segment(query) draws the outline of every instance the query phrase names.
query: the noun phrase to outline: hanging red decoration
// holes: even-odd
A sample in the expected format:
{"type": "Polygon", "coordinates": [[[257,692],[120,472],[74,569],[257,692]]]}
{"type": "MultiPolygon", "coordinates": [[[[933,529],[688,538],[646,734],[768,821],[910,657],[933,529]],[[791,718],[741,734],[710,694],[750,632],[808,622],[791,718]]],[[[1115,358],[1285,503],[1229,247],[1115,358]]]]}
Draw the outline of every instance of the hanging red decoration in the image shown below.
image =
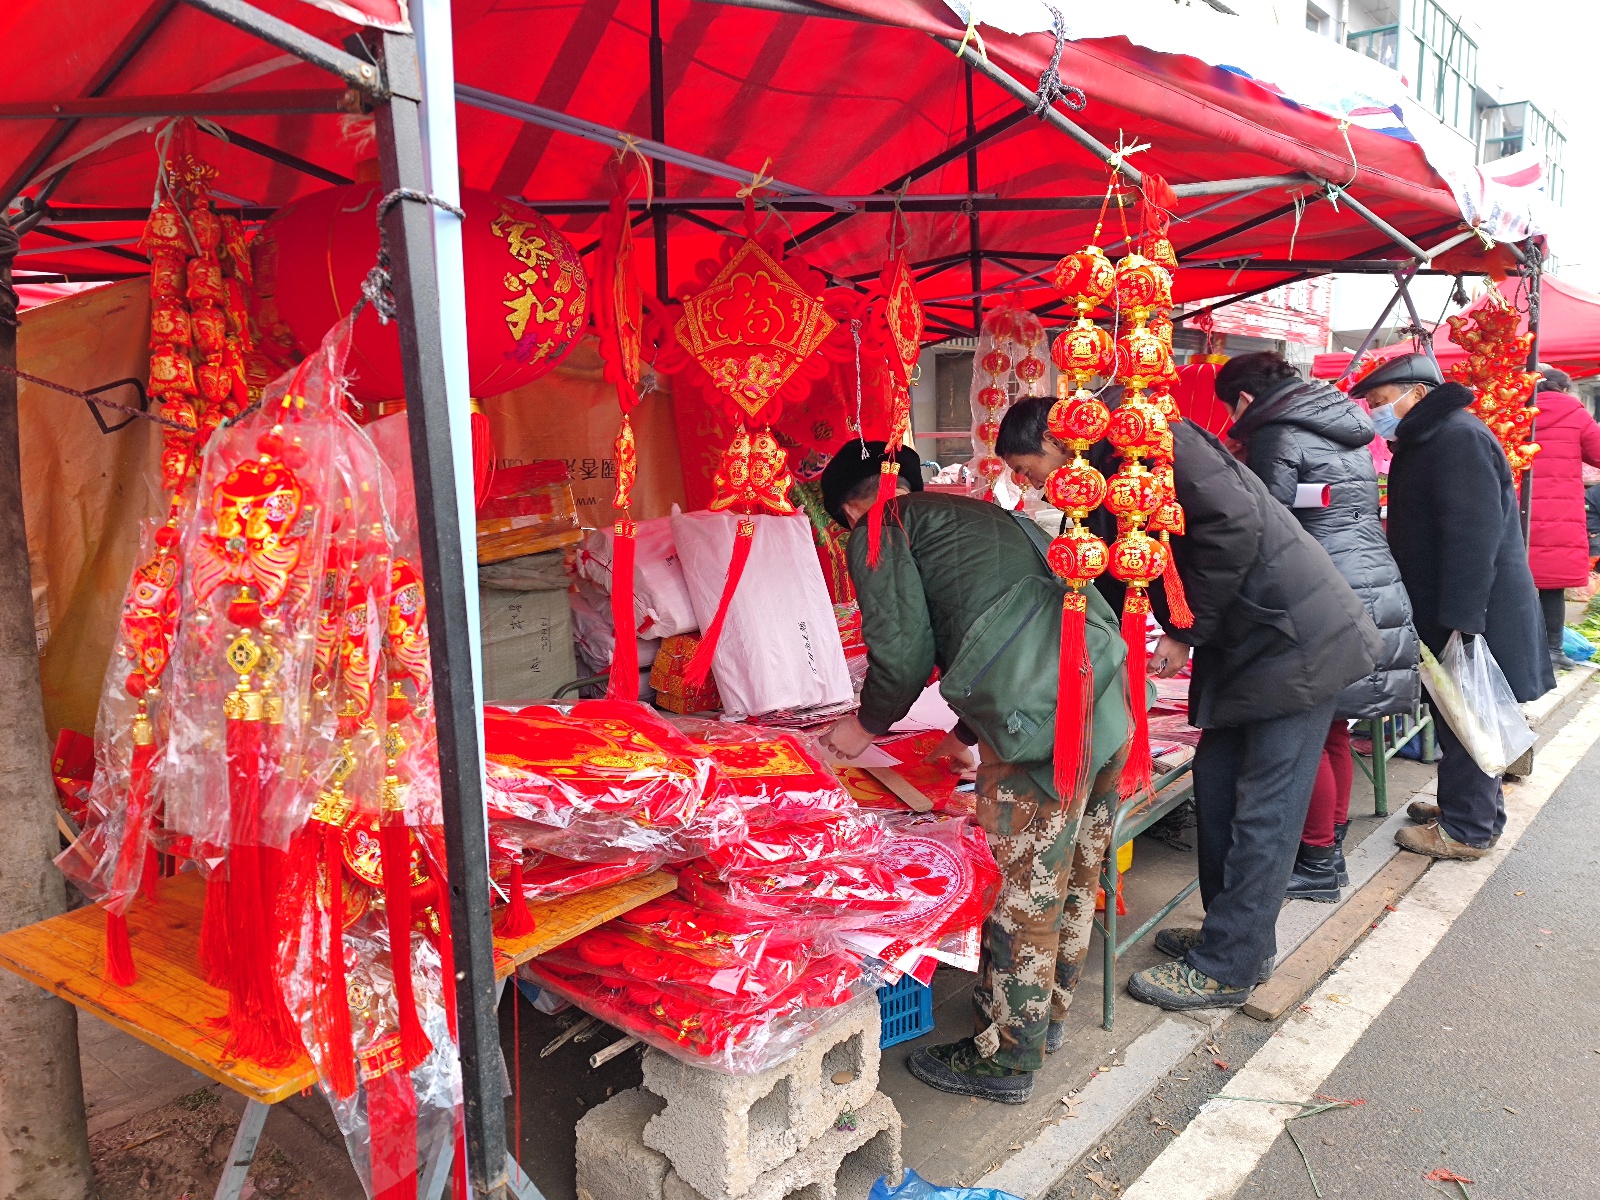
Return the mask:
{"type": "Polygon", "coordinates": [[[1515,487],[1520,485],[1521,478],[1541,449],[1537,443],[1530,442],[1538,409],[1529,404],[1540,376],[1525,368],[1534,336],[1517,332],[1522,317],[1496,288],[1490,288],[1483,302],[1470,312],[1448,318],[1450,340],[1467,351],[1467,359],[1448,368],[1450,378],[1473,389],[1476,398],[1470,408],[1495,434],[1507,455],[1515,487]]]}

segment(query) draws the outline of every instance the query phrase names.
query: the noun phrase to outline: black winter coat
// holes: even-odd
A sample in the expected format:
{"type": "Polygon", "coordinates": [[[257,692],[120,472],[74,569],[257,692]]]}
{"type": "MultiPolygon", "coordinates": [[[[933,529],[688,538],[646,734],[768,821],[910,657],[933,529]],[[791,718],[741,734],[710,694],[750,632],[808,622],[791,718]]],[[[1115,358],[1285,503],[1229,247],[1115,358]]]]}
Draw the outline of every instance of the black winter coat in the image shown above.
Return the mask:
{"type": "MultiPolygon", "coordinates": [[[[1153,611],[1170,636],[1195,647],[1189,702],[1190,724],[1202,728],[1233,727],[1303,712],[1334,698],[1347,685],[1369,674],[1383,654],[1383,642],[1367,611],[1325,553],[1255,475],[1233,458],[1215,437],[1188,420],[1173,425],[1176,493],[1186,515],[1186,534],[1172,539],[1174,557],[1195,622],[1188,630],[1173,626],[1161,583],[1150,588],[1153,611]]],[[[1109,542],[1115,535],[1114,519],[1102,508],[1090,516],[1091,529],[1109,542]]],[[[1106,474],[1116,469],[1109,443],[1099,443],[1088,456],[1106,474]]],[[[1105,575],[1098,582],[1114,607],[1121,607],[1122,586],[1105,575]]]]}
{"type": "Polygon", "coordinates": [[[1337,699],[1336,717],[1367,719],[1414,710],[1420,699],[1419,650],[1408,597],[1386,539],[1380,516],[1378,484],[1373,459],[1366,447],[1376,435],[1369,417],[1345,395],[1326,382],[1305,383],[1296,379],[1254,401],[1228,433],[1247,447],[1247,465],[1329,555],[1339,572],[1359,596],[1383,637],[1384,654],[1371,673],[1347,687],[1337,699]],[[1327,508],[1294,508],[1299,484],[1323,484],[1331,489],[1327,508]]]}
{"type": "Polygon", "coordinates": [[[1504,451],[1486,425],[1464,410],[1474,397],[1464,385],[1448,383],[1428,393],[1400,422],[1389,477],[1388,539],[1412,603],[1416,631],[1435,654],[1442,652],[1452,630],[1483,635],[1518,701],[1531,701],[1554,688],[1554,677],[1537,593],[1528,563],[1517,500],[1504,451]]]}

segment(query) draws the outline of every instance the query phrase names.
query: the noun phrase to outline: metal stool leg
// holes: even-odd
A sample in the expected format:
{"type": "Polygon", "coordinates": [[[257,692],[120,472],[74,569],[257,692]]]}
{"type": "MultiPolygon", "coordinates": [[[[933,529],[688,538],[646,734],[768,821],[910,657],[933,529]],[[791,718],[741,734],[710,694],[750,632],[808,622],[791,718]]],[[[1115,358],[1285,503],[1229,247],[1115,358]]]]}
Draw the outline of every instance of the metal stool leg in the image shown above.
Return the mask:
{"type": "Polygon", "coordinates": [[[1388,751],[1384,719],[1381,718],[1368,722],[1372,735],[1372,778],[1374,790],[1374,814],[1385,818],[1388,814],[1386,777],[1387,771],[1388,751]]]}
{"type": "Polygon", "coordinates": [[[239,1200],[271,1105],[257,1101],[248,1101],[230,1150],[227,1162],[214,1194],[214,1200],[239,1200]]]}

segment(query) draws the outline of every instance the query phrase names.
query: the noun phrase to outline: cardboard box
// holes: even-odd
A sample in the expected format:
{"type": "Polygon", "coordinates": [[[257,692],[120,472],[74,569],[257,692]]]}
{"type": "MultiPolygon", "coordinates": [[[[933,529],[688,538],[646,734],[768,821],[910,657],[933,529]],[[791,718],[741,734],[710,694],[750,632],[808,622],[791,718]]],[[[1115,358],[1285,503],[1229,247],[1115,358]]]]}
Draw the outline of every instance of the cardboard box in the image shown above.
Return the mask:
{"type": "Polygon", "coordinates": [[[490,563],[546,551],[577,543],[582,538],[570,475],[564,462],[548,460],[497,471],[489,494],[476,516],[478,563],[490,563]]]}
{"type": "Polygon", "coordinates": [[[484,700],[489,703],[520,703],[553,697],[555,690],[577,677],[568,599],[565,591],[510,591],[480,588],[480,612],[483,652],[484,700]]]}

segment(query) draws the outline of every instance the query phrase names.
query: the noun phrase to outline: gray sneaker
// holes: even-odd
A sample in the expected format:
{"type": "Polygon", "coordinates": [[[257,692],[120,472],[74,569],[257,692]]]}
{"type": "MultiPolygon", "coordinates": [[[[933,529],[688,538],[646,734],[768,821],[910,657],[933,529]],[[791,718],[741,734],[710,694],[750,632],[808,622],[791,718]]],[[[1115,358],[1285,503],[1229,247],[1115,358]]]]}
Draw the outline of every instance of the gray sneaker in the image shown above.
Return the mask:
{"type": "MultiPolygon", "coordinates": [[[[1201,927],[1170,927],[1158,931],[1154,939],[1154,945],[1158,950],[1179,960],[1184,959],[1189,951],[1203,943],[1201,927]]],[[[1275,968],[1275,956],[1269,956],[1261,965],[1257,983],[1264,983],[1269,980],[1275,968]]]]}

